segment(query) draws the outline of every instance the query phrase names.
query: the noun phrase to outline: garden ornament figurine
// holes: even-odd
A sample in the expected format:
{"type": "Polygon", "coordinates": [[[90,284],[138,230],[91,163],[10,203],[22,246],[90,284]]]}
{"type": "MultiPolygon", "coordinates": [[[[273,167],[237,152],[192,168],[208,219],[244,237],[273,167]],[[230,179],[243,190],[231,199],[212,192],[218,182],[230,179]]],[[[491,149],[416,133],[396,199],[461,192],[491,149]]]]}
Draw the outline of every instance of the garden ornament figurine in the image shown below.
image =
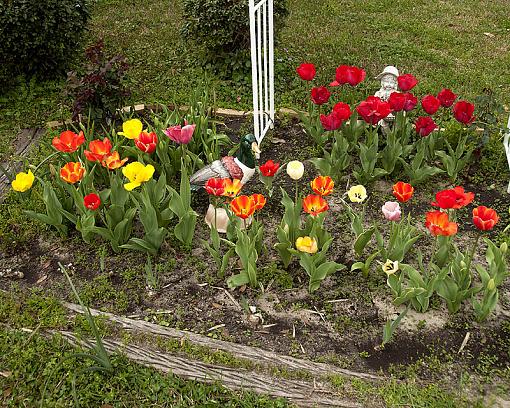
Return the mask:
{"type": "Polygon", "coordinates": [[[259,159],[260,150],[253,134],[248,134],[243,137],[240,142],[240,146],[235,157],[227,156],[215,161],[196,172],[190,178],[191,190],[197,190],[202,189],[209,178],[228,178],[241,180],[241,184],[246,184],[252,177],[255,173],[255,159],[259,159]]]}
{"type": "MultiPolygon", "coordinates": [[[[239,148],[236,157],[226,156],[201,169],[190,177],[191,190],[198,190],[204,187],[205,183],[211,178],[228,178],[241,180],[241,184],[246,184],[252,177],[255,173],[255,160],[259,158],[260,150],[253,134],[248,134],[241,139],[239,148]]],[[[210,228],[214,223],[219,233],[226,233],[229,222],[229,218],[228,214],[224,208],[216,208],[210,204],[205,217],[205,221],[210,228]]],[[[250,225],[251,221],[251,216],[241,227],[250,225]]]]}
{"type": "MultiPolygon", "coordinates": [[[[379,81],[380,79],[381,87],[374,95],[384,101],[388,101],[389,98],[392,92],[398,92],[398,83],[397,79],[399,75],[399,72],[397,68],[393,66],[386,66],[382,72],[374,78],[379,81]]],[[[382,128],[385,134],[387,134],[389,130],[389,124],[395,119],[394,115],[390,113],[386,118],[381,120],[379,124],[382,128]]]]}
{"type": "MultiPolygon", "coordinates": [[[[507,128],[505,133],[503,142],[509,168],[510,168],[510,116],[509,118],[507,128]]],[[[510,195],[510,181],[507,190],[507,191],[510,195]]]]}

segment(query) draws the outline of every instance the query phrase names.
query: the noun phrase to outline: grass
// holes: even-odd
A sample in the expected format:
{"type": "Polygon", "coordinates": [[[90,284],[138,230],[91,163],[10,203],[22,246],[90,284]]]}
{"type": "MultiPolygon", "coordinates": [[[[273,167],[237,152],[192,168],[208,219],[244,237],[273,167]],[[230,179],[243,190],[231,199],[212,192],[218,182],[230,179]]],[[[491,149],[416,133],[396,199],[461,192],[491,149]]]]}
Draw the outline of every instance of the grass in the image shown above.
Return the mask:
{"type": "MultiPolygon", "coordinates": [[[[57,329],[74,331],[78,336],[90,336],[90,328],[84,316],[70,317],[57,299],[37,291],[29,293],[14,290],[9,293],[0,292],[0,364],[2,375],[0,379],[0,406],[36,406],[39,402],[45,382],[51,373],[51,377],[43,406],[62,407],[72,406],[69,395],[71,390],[71,373],[93,364],[87,361],[78,363],[72,356],[75,351],[60,335],[42,336],[43,330],[57,329]],[[22,331],[21,328],[28,328],[35,332],[22,331]]],[[[114,372],[111,376],[97,373],[81,374],[77,377],[77,390],[81,406],[104,406],[125,407],[132,406],[136,400],[136,407],[163,406],[182,407],[201,406],[214,407],[223,405],[227,407],[285,407],[290,405],[282,399],[273,399],[248,392],[239,393],[228,391],[219,384],[206,385],[192,381],[186,381],[172,375],[164,375],[155,370],[134,364],[122,355],[111,355],[114,372]]],[[[481,402],[473,399],[467,392],[455,394],[444,380],[445,373],[454,361],[443,356],[433,365],[434,360],[419,360],[413,365],[394,368],[392,378],[376,383],[324,373],[324,377],[318,380],[327,382],[346,398],[366,406],[400,407],[404,406],[445,408],[454,407],[484,407],[481,402]],[[421,384],[419,377],[433,374],[438,379],[432,384],[421,384]]],[[[176,340],[147,335],[122,333],[123,342],[149,344],[167,352],[178,353],[207,363],[270,373],[277,378],[312,380],[311,374],[305,371],[291,370],[274,366],[263,367],[228,353],[176,340]]],[[[101,333],[110,335],[118,331],[114,325],[105,325],[106,321],[98,320],[101,333]]]]}
{"type": "MultiPolygon", "coordinates": [[[[394,64],[403,72],[411,72],[420,79],[418,93],[436,92],[443,87],[450,87],[464,98],[472,99],[489,86],[504,103],[510,103],[510,85],[507,80],[507,68],[510,64],[510,19],[505,1],[467,0],[452,2],[438,2],[408,0],[390,1],[325,0],[318,3],[304,0],[289,0],[290,14],[275,51],[276,93],[276,106],[303,106],[308,94],[308,85],[298,78],[293,69],[303,61],[313,61],[319,69],[317,83],[326,84],[333,78],[335,67],[343,63],[360,65],[366,68],[369,79],[356,92],[346,90],[341,98],[349,102],[356,102],[378,90],[378,82],[372,79],[387,64],[394,64]]],[[[111,53],[122,53],[127,56],[131,67],[129,73],[132,95],[131,102],[144,103],[157,101],[187,104],[190,91],[202,80],[203,74],[196,47],[185,42],[179,34],[181,19],[181,1],[147,0],[141,13],[133,1],[111,0],[98,0],[94,3],[90,31],[85,42],[90,43],[102,37],[111,53]]],[[[41,84],[21,82],[17,88],[0,98],[0,156],[11,151],[10,144],[20,128],[44,125],[45,121],[69,115],[62,106],[61,88],[64,82],[53,81],[41,84]]],[[[215,85],[218,106],[249,110],[251,104],[251,84],[220,80],[211,73],[215,85]]]]}
{"type": "MultiPolygon", "coordinates": [[[[186,381],[172,375],[165,375],[155,370],[134,364],[122,356],[116,355],[111,358],[115,373],[109,377],[97,373],[80,375],[77,380],[78,397],[81,406],[150,407],[158,406],[187,407],[203,406],[212,407],[285,407],[290,405],[282,400],[277,400],[247,392],[237,393],[229,391],[219,384],[207,385],[192,381],[186,381]]],[[[54,370],[53,379],[48,388],[43,406],[62,407],[74,406],[70,399],[71,379],[68,373],[76,369],[75,362],[72,358],[58,368],[59,361],[71,356],[75,351],[59,336],[46,338],[36,334],[30,338],[28,333],[0,329],[0,362],[3,372],[8,377],[0,376],[0,386],[3,392],[0,396],[0,404],[7,407],[22,406],[37,406],[47,376],[54,370]]]]}

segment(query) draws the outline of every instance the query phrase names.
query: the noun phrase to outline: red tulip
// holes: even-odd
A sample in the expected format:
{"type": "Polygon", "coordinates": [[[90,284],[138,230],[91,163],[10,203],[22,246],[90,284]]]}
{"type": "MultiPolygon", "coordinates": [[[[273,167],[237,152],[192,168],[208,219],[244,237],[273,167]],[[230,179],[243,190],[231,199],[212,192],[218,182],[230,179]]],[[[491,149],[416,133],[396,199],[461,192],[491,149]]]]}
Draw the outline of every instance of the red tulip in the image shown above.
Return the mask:
{"type": "Polygon", "coordinates": [[[416,106],[418,102],[417,97],[412,94],[413,93],[406,92],[404,94],[406,98],[403,110],[407,112],[413,110],[416,106]]]}
{"type": "Polygon", "coordinates": [[[400,181],[393,185],[393,194],[397,199],[398,201],[402,202],[406,202],[411,199],[414,193],[414,188],[410,184],[400,181]]]}
{"type": "Polygon", "coordinates": [[[427,116],[420,116],[422,117],[418,117],[415,123],[416,130],[419,135],[423,137],[427,136],[439,127],[437,125],[431,117],[427,116]]]}
{"type": "Polygon", "coordinates": [[[316,70],[314,64],[310,63],[302,63],[296,70],[301,79],[308,81],[312,81],[314,78],[316,74],[316,70]]]}
{"type": "Polygon", "coordinates": [[[315,216],[329,209],[328,203],[324,198],[319,195],[309,195],[303,199],[303,207],[304,211],[314,216],[315,216]]]}
{"type": "Polygon", "coordinates": [[[454,102],[457,97],[457,95],[453,93],[450,89],[443,89],[438,93],[437,97],[439,100],[442,106],[447,108],[452,106],[454,102]]]}
{"type": "Polygon", "coordinates": [[[354,66],[340,65],[336,70],[336,82],[341,85],[348,83],[350,86],[355,86],[362,82],[365,78],[366,74],[365,70],[359,68],[354,66]]]}
{"type": "Polygon", "coordinates": [[[494,209],[483,206],[480,206],[473,209],[473,222],[476,227],[480,230],[484,231],[491,230],[499,220],[497,213],[494,209]]]}
{"type": "Polygon", "coordinates": [[[459,209],[464,207],[470,204],[474,199],[475,195],[471,192],[465,192],[463,187],[458,186],[452,189],[443,190],[438,192],[435,197],[436,201],[431,203],[432,207],[433,206],[439,207],[443,209],[459,209]]]}
{"type": "Polygon", "coordinates": [[[230,205],[231,209],[235,215],[243,219],[247,219],[249,217],[254,213],[255,209],[255,203],[251,196],[242,195],[233,199],[230,205]]]}
{"type": "Polygon", "coordinates": [[[449,236],[453,235],[457,232],[458,228],[457,223],[449,221],[448,214],[437,210],[433,211],[427,212],[425,225],[434,236],[442,235],[443,236],[449,236]]]}
{"type": "Polygon", "coordinates": [[[271,177],[275,176],[275,175],[278,170],[280,166],[280,163],[274,163],[273,160],[269,160],[264,164],[258,167],[262,175],[266,177],[271,177]]]}
{"type": "Polygon", "coordinates": [[[62,152],[68,153],[75,152],[79,147],[81,145],[85,142],[84,132],[82,131],[78,134],[68,130],[61,133],[59,137],[55,137],[52,142],[53,147],[62,152]]]}
{"type": "Polygon", "coordinates": [[[90,193],[84,197],[84,206],[89,209],[94,211],[98,209],[101,203],[100,197],[96,194],[94,193],[90,193]]]}
{"type": "Polygon", "coordinates": [[[221,196],[224,194],[225,188],[225,183],[224,179],[220,178],[209,178],[205,184],[205,188],[208,194],[214,195],[217,196],[221,196]]]}
{"type": "Polygon", "coordinates": [[[88,148],[90,150],[84,150],[84,154],[88,161],[102,161],[104,157],[110,155],[112,147],[111,141],[107,138],[102,139],[104,140],[94,140],[90,142],[88,148]]]}
{"type": "Polygon", "coordinates": [[[406,100],[405,94],[398,92],[391,92],[389,99],[388,97],[388,102],[392,111],[395,112],[403,111],[406,100]]]}
{"type": "Polygon", "coordinates": [[[142,131],[139,136],[139,137],[135,139],[135,146],[143,152],[150,154],[154,152],[157,146],[158,140],[156,133],[154,132],[149,133],[145,131],[142,131]]]}
{"type": "Polygon", "coordinates": [[[456,120],[463,124],[467,125],[473,122],[475,118],[473,115],[475,107],[474,104],[468,102],[463,100],[461,100],[454,105],[453,109],[453,113],[456,120]]]}
{"type": "Polygon", "coordinates": [[[425,95],[427,96],[423,97],[421,103],[422,107],[427,114],[431,115],[435,114],[441,105],[441,103],[438,98],[432,95],[425,95]]]}
{"type": "Polygon", "coordinates": [[[417,103],[417,99],[412,93],[406,93],[394,92],[389,96],[388,102],[393,112],[398,112],[403,110],[405,111],[409,111],[413,110],[417,103]]]}
{"type": "Polygon", "coordinates": [[[403,74],[398,77],[397,80],[399,88],[403,91],[406,92],[410,90],[415,87],[418,82],[418,80],[411,74],[403,74]]]}
{"type": "Polygon", "coordinates": [[[333,106],[333,112],[343,121],[345,121],[349,119],[351,115],[351,110],[349,105],[345,103],[341,102],[339,102],[333,106]]]}
{"type": "Polygon", "coordinates": [[[319,87],[316,87],[312,88],[311,93],[311,99],[314,104],[318,105],[322,105],[328,102],[329,98],[330,98],[331,94],[327,88],[323,86],[319,87]]]}
{"type": "Polygon", "coordinates": [[[327,115],[321,114],[320,116],[320,120],[325,131],[333,131],[339,129],[342,124],[342,120],[334,111],[327,115]]]}
{"type": "Polygon", "coordinates": [[[365,122],[370,124],[375,125],[382,119],[386,117],[391,113],[391,109],[389,103],[383,101],[379,98],[374,96],[370,96],[364,101],[362,101],[356,109],[365,122]]]}

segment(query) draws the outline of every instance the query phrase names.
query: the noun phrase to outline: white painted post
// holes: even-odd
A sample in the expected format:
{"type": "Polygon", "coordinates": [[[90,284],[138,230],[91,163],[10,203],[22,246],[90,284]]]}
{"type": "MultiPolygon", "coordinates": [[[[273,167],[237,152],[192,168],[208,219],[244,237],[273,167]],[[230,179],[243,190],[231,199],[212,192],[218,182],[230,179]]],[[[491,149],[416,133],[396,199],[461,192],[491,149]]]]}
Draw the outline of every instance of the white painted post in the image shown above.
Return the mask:
{"type": "Polygon", "coordinates": [[[253,98],[254,133],[259,146],[262,141],[269,128],[273,128],[274,124],[274,63],[273,0],[249,0],[250,35],[251,39],[252,86],[253,98]]]}
{"type": "MultiPolygon", "coordinates": [[[[510,116],[508,121],[507,128],[507,129],[505,133],[503,142],[509,168],[510,168],[510,116]]],[[[507,190],[507,191],[510,195],[510,181],[507,190]]]]}

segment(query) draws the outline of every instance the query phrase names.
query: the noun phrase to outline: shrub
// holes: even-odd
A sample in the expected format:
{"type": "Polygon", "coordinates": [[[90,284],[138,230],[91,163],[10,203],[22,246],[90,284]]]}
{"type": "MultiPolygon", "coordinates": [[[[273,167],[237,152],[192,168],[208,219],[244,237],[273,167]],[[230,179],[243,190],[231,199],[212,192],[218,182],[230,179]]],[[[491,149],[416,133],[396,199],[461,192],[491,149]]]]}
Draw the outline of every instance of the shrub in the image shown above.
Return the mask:
{"type": "Polygon", "coordinates": [[[112,119],[115,115],[116,109],[122,106],[124,100],[130,93],[124,85],[126,72],[128,68],[127,60],[124,56],[120,55],[109,57],[104,53],[104,42],[101,40],[95,44],[87,48],[85,52],[87,62],[80,72],[73,71],[68,73],[67,87],[66,90],[67,95],[72,101],[73,120],[76,120],[80,114],[86,115],[93,120],[112,119]]]}
{"type": "MultiPolygon", "coordinates": [[[[181,32],[185,39],[191,40],[203,47],[205,60],[210,63],[223,68],[225,74],[229,74],[233,70],[247,67],[248,58],[246,53],[250,45],[250,30],[248,8],[248,1],[244,0],[184,0],[184,22],[181,32]]],[[[274,20],[275,36],[283,26],[285,18],[289,15],[287,0],[274,0],[274,20]]]]}
{"type": "Polygon", "coordinates": [[[89,18],[88,4],[87,0],[0,0],[0,61],[2,61],[3,68],[0,72],[5,82],[10,77],[22,74],[43,78],[54,77],[65,73],[82,33],[85,28],[89,18]]]}

